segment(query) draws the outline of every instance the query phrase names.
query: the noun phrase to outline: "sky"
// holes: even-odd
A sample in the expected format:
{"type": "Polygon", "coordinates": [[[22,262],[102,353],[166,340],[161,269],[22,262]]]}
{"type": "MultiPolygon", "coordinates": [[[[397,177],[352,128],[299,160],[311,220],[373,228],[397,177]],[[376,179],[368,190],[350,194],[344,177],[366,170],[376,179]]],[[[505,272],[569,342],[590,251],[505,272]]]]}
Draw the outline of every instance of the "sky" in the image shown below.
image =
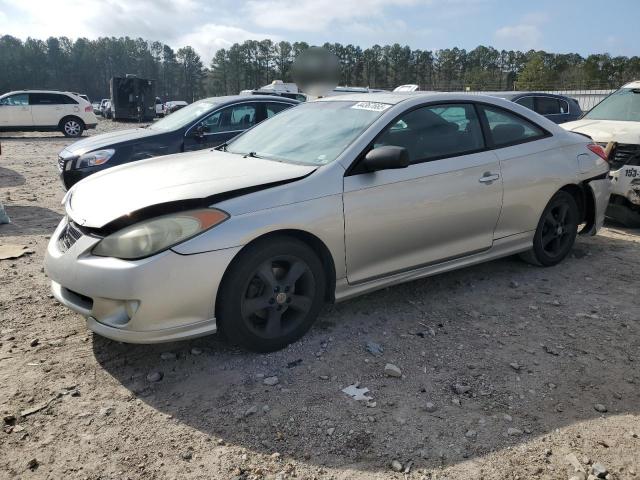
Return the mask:
{"type": "Polygon", "coordinates": [[[479,45],[492,46],[499,49],[540,49],[557,53],[575,52],[584,55],[607,52],[613,55],[640,56],[640,44],[637,40],[640,0],[417,0],[0,0],[0,35],[7,34],[24,39],[28,37],[44,39],[50,36],[84,37],[92,39],[102,36],[129,36],[161,41],[175,48],[191,44],[208,64],[216,50],[247,39],[305,41],[312,45],[320,45],[326,42],[350,43],[364,47],[397,43],[415,48],[433,50],[457,46],[469,50],[479,45]]]}

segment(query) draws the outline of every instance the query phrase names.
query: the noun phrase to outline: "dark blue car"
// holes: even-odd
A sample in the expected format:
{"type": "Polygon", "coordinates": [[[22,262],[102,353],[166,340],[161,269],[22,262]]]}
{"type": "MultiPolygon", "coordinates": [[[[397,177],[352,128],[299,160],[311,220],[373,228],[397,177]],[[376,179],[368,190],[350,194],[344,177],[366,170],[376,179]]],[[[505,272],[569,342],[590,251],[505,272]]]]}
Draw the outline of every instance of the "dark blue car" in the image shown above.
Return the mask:
{"type": "Polygon", "coordinates": [[[67,190],[83,178],[108,168],[152,157],[216,147],[224,143],[260,122],[286,109],[298,105],[298,101],[288,98],[261,95],[262,96],[232,96],[207,98],[193,103],[144,128],[119,130],[86,138],[67,147],[59,153],[58,162],[62,183],[67,190]]]}
{"type": "Polygon", "coordinates": [[[583,113],[577,100],[567,96],[547,93],[527,92],[500,92],[496,93],[491,93],[488,95],[500,97],[519,104],[544,116],[557,124],[578,120],[583,114],[583,113]]]}

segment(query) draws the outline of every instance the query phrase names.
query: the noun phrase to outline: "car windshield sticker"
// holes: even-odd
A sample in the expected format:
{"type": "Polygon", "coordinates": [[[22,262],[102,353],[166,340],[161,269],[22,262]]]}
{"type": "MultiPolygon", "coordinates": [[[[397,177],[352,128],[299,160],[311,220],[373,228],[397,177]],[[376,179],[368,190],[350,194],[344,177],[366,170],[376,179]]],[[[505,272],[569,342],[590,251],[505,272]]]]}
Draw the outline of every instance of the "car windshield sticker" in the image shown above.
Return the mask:
{"type": "Polygon", "coordinates": [[[392,106],[389,104],[374,102],[359,102],[354,105],[350,108],[355,109],[366,110],[371,111],[380,112],[384,111],[392,106]]]}

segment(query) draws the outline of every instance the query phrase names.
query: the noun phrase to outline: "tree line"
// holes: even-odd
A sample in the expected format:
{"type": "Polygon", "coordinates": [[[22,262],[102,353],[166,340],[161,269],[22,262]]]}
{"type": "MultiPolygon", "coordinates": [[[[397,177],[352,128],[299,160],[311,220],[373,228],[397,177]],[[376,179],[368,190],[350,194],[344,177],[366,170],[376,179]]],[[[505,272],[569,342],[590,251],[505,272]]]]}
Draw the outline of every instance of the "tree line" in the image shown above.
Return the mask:
{"type": "Polygon", "coordinates": [[[192,101],[206,93],[204,81],[207,72],[199,56],[192,47],[186,46],[176,51],[162,42],[149,42],[141,38],[100,38],[93,40],[82,38],[73,41],[66,37],[50,37],[46,41],[30,38],[24,41],[5,34],[0,40],[0,92],[24,89],[54,89],[88,94],[93,100],[109,96],[109,82],[112,77],[135,74],[141,77],[155,80],[157,95],[171,99],[181,99],[192,101]]]}
{"type": "MultiPolygon", "coordinates": [[[[105,37],[92,40],[81,38],[74,41],[64,37],[41,40],[30,38],[25,41],[6,35],[0,38],[0,92],[29,88],[57,89],[85,93],[96,99],[108,96],[110,77],[131,74],[156,80],[156,94],[166,100],[177,99],[190,101],[210,95],[236,94],[241,90],[258,88],[275,80],[292,81],[292,65],[298,55],[310,46],[304,42],[282,42],[248,40],[217,51],[207,67],[192,47],[186,46],[175,50],[163,43],[125,37],[105,37]]],[[[327,43],[322,46],[336,55],[341,65],[341,85],[391,89],[402,84],[418,84],[422,90],[537,90],[615,88],[627,81],[640,78],[640,57],[612,56],[606,53],[583,56],[574,53],[559,54],[536,50],[527,51],[503,50],[482,46],[470,50],[451,48],[432,51],[411,48],[397,44],[364,48],[350,44],[327,43]]]]}

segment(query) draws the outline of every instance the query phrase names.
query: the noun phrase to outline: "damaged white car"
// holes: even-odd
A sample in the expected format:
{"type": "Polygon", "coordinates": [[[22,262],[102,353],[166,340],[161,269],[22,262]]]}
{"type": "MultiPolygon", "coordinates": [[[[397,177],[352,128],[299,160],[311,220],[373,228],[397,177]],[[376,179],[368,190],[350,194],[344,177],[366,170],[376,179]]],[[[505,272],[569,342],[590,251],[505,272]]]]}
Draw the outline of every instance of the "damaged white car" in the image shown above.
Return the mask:
{"type": "Polygon", "coordinates": [[[606,213],[609,217],[629,227],[640,227],[640,81],[635,81],[624,86],[605,99],[578,121],[565,123],[561,126],[568,130],[587,135],[607,150],[611,170],[612,192],[610,203],[606,213]]]}

